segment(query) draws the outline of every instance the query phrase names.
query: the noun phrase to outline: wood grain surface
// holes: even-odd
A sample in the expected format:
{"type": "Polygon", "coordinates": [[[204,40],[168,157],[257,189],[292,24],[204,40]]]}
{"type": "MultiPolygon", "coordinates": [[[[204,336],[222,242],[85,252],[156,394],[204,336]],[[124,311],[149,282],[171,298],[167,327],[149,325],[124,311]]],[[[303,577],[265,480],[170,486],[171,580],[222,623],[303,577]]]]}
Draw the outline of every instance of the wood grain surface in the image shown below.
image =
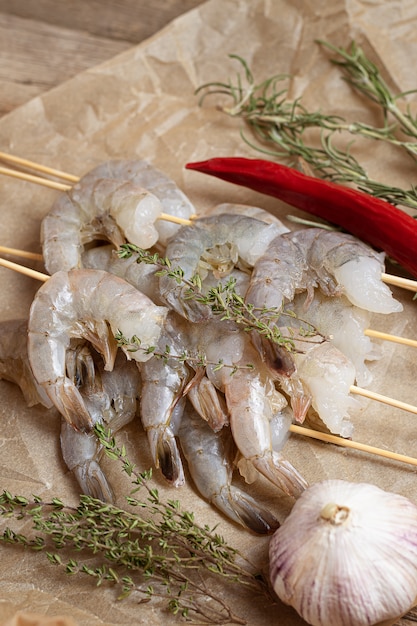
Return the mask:
{"type": "Polygon", "coordinates": [[[6,114],[35,96],[54,87],[82,71],[106,60],[151,36],[180,15],[202,4],[202,0],[0,0],[0,117],[6,114]]]}

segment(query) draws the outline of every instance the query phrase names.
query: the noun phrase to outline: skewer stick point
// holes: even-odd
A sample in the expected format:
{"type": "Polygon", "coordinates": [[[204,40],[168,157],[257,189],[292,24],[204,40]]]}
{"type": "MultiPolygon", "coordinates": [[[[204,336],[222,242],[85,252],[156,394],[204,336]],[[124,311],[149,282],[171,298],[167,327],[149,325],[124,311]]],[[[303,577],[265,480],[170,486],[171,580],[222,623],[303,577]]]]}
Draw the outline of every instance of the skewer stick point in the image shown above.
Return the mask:
{"type": "Polygon", "coordinates": [[[50,278],[50,276],[37,271],[30,268],[25,267],[2,258],[0,258],[0,266],[2,266],[26,275],[28,276],[45,282],[50,278]]]}
{"type": "Polygon", "coordinates": [[[8,154],[9,153],[0,152],[0,159],[7,162],[24,167],[30,168],[36,171],[51,175],[58,178],[72,182],[76,182],[80,179],[77,176],[52,168],[36,163],[35,162],[8,154]]]}
{"type": "Polygon", "coordinates": [[[417,340],[415,340],[395,335],[390,334],[383,332],[371,329],[366,329],[364,332],[365,335],[374,338],[406,345],[417,348],[417,340]]]}
{"type": "Polygon", "coordinates": [[[43,255],[38,253],[28,252],[30,251],[21,250],[4,246],[0,246],[0,252],[11,255],[38,261],[43,261],[43,255]]]}
{"type": "Polygon", "coordinates": [[[381,402],[393,407],[402,409],[417,415],[417,406],[412,405],[383,395],[375,392],[352,385],[350,388],[350,392],[357,395],[381,402]]]}
{"type": "Polygon", "coordinates": [[[381,277],[384,283],[396,286],[398,286],[411,291],[417,292],[417,281],[385,273],[381,273],[381,277]]]}
{"type": "Polygon", "coordinates": [[[12,177],[27,181],[28,182],[32,182],[51,188],[63,191],[68,190],[72,187],[55,181],[48,180],[48,179],[36,176],[0,166],[0,174],[3,174],[12,177]]]}
{"type": "Polygon", "coordinates": [[[192,220],[191,219],[183,218],[169,214],[165,213],[161,213],[158,218],[158,220],[163,220],[167,221],[181,225],[187,225],[187,226],[192,224],[192,220]]]}
{"type": "Polygon", "coordinates": [[[417,458],[411,457],[365,444],[353,441],[334,435],[317,431],[296,425],[290,425],[290,431],[294,433],[316,439],[328,443],[332,443],[340,446],[358,450],[391,459],[417,466],[417,458]]]}

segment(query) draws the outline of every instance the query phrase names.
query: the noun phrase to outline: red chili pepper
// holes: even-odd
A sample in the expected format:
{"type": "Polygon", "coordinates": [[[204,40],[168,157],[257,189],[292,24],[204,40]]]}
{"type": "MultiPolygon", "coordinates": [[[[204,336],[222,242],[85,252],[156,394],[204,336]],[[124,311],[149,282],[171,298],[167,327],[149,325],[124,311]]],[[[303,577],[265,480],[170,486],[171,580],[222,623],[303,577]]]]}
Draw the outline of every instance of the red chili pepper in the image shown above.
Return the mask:
{"type": "Polygon", "coordinates": [[[238,157],[219,157],[200,162],[187,163],[186,168],[212,175],[229,182],[244,186],[261,193],[275,197],[297,208],[338,225],[377,249],[384,250],[386,254],[399,263],[415,277],[417,277],[417,221],[403,211],[383,200],[344,186],[303,174],[292,168],[267,160],[238,157]]]}

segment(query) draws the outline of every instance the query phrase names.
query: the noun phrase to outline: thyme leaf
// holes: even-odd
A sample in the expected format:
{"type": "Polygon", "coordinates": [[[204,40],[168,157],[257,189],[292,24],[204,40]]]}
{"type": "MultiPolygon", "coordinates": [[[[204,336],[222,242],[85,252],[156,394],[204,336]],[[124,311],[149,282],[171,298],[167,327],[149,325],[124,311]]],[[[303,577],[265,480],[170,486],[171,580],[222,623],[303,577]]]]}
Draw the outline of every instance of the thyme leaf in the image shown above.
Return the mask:
{"type": "Polygon", "coordinates": [[[217,586],[226,584],[242,586],[252,593],[272,602],[268,586],[261,573],[236,549],[228,545],[216,529],[196,522],[193,513],[183,510],[178,500],[163,500],[152,482],[152,470],[139,472],[127,456],[125,448],[118,446],[110,431],[100,425],[96,425],[95,432],[108,456],[118,462],[133,484],[133,491],[126,498],[126,510],[82,494],[77,507],[67,506],[58,497],[46,502],[36,495],[31,499],[13,495],[6,491],[0,494],[0,516],[33,526],[30,537],[7,526],[0,537],[0,543],[43,552],[50,563],[62,568],[69,575],[88,575],[99,586],[110,584],[117,588],[117,599],[122,600],[132,595],[141,602],[149,602],[155,597],[163,598],[169,611],[175,615],[180,615],[190,623],[207,624],[245,624],[246,620],[235,614],[217,590],[217,586]]]}
{"type": "MultiPolygon", "coordinates": [[[[272,342],[284,347],[289,351],[295,351],[295,344],[292,336],[284,335],[277,324],[278,320],[284,315],[296,316],[284,311],[280,308],[260,308],[246,302],[235,290],[236,281],[232,276],[226,281],[208,289],[207,293],[201,292],[201,278],[197,275],[190,280],[185,278],[183,270],[179,267],[171,269],[170,260],[151,253],[133,244],[128,243],[121,246],[118,253],[121,258],[128,258],[136,254],[138,263],[144,262],[160,268],[157,273],[171,278],[179,284],[183,284],[188,287],[186,297],[208,306],[219,319],[233,321],[242,327],[245,332],[257,332],[266,339],[272,342]]],[[[128,346],[128,349],[141,349],[137,338],[128,339],[118,332],[116,339],[119,345],[128,346]]],[[[314,326],[302,320],[302,331],[305,338],[321,334],[314,326]]],[[[191,359],[199,360],[206,364],[204,355],[189,355],[191,359]]],[[[184,359],[188,354],[184,353],[184,359]]]]}

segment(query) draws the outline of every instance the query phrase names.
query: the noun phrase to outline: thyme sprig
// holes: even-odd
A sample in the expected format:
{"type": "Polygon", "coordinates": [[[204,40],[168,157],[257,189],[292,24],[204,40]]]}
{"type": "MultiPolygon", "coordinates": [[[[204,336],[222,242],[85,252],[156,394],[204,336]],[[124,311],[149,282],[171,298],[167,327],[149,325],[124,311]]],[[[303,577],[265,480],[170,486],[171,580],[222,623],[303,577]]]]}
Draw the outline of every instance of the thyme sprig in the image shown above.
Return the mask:
{"type": "Polygon", "coordinates": [[[234,613],[217,589],[219,584],[239,585],[273,603],[267,583],[253,565],[237,550],[227,544],[214,528],[196,523],[193,513],[182,510],[178,500],[163,500],[151,481],[152,471],[139,472],[128,458],[124,446],[118,447],[112,433],[99,424],[94,430],[108,456],[118,461],[135,486],[126,501],[132,511],[114,506],[82,494],[78,507],[66,506],[58,497],[46,502],[36,495],[30,499],[4,492],[0,496],[0,516],[20,521],[31,521],[34,536],[29,537],[8,527],[0,537],[0,542],[44,552],[51,564],[61,566],[68,575],[82,574],[90,576],[98,585],[111,584],[118,588],[118,599],[124,599],[133,594],[142,602],[149,602],[154,597],[164,598],[171,613],[181,616],[191,623],[208,624],[246,624],[245,620],[234,613]],[[74,558],[74,553],[80,554],[79,558],[74,558]]]}
{"type": "Polygon", "coordinates": [[[342,57],[343,61],[333,61],[342,67],[347,81],[382,108],[385,123],[380,127],[358,122],[347,122],[343,117],[309,110],[297,99],[292,101],[288,99],[288,75],[278,74],[257,83],[246,61],[237,55],[229,55],[242,66],[243,74],[238,73],[234,81],[204,83],[195,92],[200,95],[200,104],[209,96],[227,96],[233,101],[231,106],[217,106],[221,111],[233,117],[241,117],[250,128],[257,143],[241,132],[242,139],[253,148],[274,158],[287,160],[291,166],[298,166],[300,161],[306,163],[316,175],[334,182],[352,184],[372,195],[386,200],[395,205],[417,208],[417,192],[414,187],[406,190],[370,179],[366,171],[352,153],[352,140],[343,148],[336,146],[336,136],[342,135],[365,138],[385,142],[404,150],[415,158],[417,154],[417,143],[403,140],[397,135],[401,132],[417,140],[417,122],[408,110],[405,115],[397,105],[397,100],[412,92],[406,92],[396,95],[392,94],[375,65],[368,60],[363,52],[356,44],[352,44],[350,51],[320,42],[342,57]],[[318,137],[311,138],[311,131],[317,131],[318,137]],[[310,131],[308,142],[306,138],[306,131],[310,131]]]}
{"type": "MultiPolygon", "coordinates": [[[[157,253],[151,253],[131,243],[125,243],[118,249],[119,258],[130,258],[133,254],[137,257],[136,261],[154,265],[158,268],[157,275],[169,277],[178,284],[183,284],[186,288],[184,298],[194,300],[208,307],[214,315],[218,316],[221,321],[232,321],[241,326],[245,332],[256,332],[266,339],[285,348],[290,352],[296,350],[294,339],[291,333],[287,335],[282,333],[277,323],[282,316],[296,317],[294,313],[277,308],[257,307],[247,302],[236,291],[235,286],[236,282],[233,276],[223,283],[219,282],[217,286],[209,288],[206,293],[201,292],[202,284],[200,276],[197,274],[190,279],[185,278],[183,270],[179,267],[173,268],[169,259],[162,257],[157,253]]],[[[317,336],[321,334],[314,326],[307,322],[301,320],[298,340],[301,336],[307,342],[312,335],[317,336]]],[[[128,345],[135,350],[135,344],[140,347],[135,338],[124,338],[120,333],[116,338],[120,345],[128,345]]],[[[186,359],[187,354],[183,352],[182,357],[186,359]]],[[[199,358],[204,360],[204,356],[199,354],[199,358]]]]}

